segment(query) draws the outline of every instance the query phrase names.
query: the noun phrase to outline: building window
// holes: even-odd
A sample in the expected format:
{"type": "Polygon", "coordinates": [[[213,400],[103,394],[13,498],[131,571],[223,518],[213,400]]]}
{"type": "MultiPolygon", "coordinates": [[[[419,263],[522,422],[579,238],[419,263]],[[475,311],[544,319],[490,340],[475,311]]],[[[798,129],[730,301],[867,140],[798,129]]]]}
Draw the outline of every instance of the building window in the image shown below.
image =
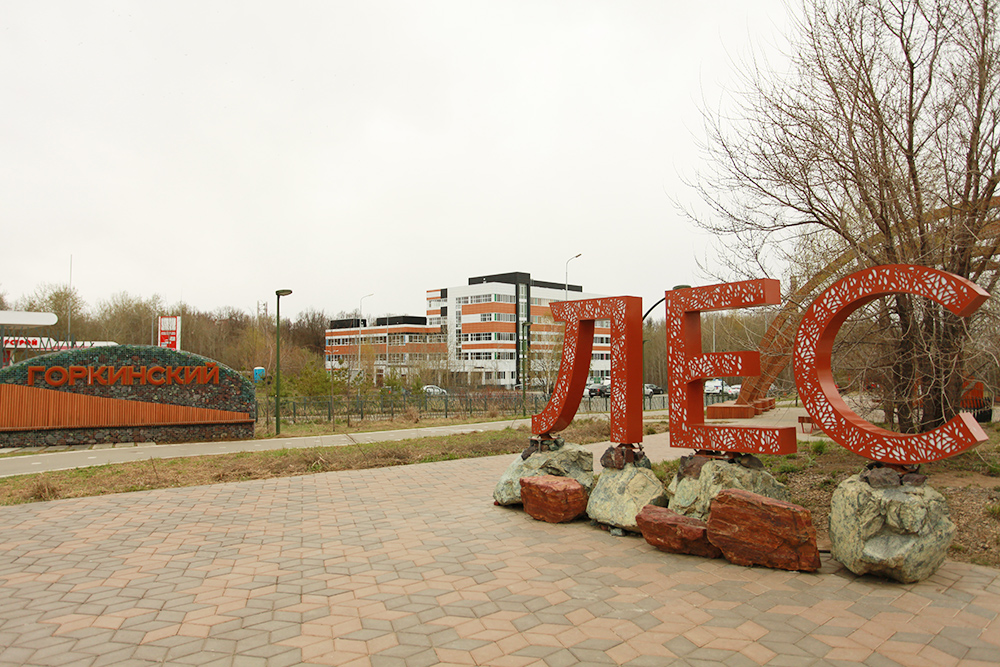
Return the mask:
{"type": "Polygon", "coordinates": [[[494,321],[499,322],[515,322],[517,317],[513,314],[505,313],[481,313],[479,321],[482,322],[490,322],[494,321]]]}

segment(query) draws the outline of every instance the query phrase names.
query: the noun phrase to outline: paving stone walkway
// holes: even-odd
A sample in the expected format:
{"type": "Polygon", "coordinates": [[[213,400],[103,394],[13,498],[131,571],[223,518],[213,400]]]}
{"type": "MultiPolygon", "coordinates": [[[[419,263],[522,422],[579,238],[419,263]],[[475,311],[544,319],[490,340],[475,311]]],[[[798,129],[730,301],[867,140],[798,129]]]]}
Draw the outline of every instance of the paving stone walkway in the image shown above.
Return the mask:
{"type": "Polygon", "coordinates": [[[0,665],[231,665],[242,666],[327,665],[420,667],[426,665],[731,665],[893,665],[938,667],[1000,664],[1000,571],[948,561],[932,579],[912,586],[852,575],[827,557],[819,574],[805,574],[737,567],[723,561],[659,553],[637,537],[614,537],[582,521],[557,526],[535,521],[519,510],[493,506],[491,488],[511,456],[46,502],[2,508],[0,515],[0,665]]]}

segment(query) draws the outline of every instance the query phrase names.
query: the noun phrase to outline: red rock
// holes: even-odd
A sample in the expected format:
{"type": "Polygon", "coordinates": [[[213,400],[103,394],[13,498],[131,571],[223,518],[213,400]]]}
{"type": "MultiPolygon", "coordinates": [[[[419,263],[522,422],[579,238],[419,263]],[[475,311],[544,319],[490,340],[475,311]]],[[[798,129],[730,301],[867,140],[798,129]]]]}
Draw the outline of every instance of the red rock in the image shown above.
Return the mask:
{"type": "Polygon", "coordinates": [[[722,556],[721,550],[709,542],[707,535],[707,525],[705,521],[692,517],[684,516],[666,508],[647,504],[636,517],[637,525],[647,542],[658,549],[671,553],[690,554],[710,558],[717,558],[722,556]]]}
{"type": "Polygon", "coordinates": [[[571,521],[585,513],[588,501],[588,493],[581,483],[572,478],[546,475],[542,476],[520,478],[521,496],[525,511],[535,519],[553,523],[558,523],[571,521]]]}
{"type": "Polygon", "coordinates": [[[708,520],[708,540],[721,550],[726,559],[735,564],[747,566],[758,565],[785,570],[816,571],[821,565],[816,540],[816,532],[811,522],[811,514],[807,509],[787,502],[776,500],[740,489],[728,489],[720,493],[713,499],[708,520]]]}

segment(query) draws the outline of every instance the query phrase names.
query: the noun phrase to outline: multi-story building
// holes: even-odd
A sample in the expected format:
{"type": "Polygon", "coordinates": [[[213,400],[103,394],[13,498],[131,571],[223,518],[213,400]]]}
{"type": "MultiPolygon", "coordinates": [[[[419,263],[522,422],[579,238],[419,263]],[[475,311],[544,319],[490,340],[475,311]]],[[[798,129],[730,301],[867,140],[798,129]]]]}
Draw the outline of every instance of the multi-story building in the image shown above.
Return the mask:
{"type": "MultiPolygon", "coordinates": [[[[426,317],[416,316],[394,316],[386,318],[376,318],[373,326],[369,327],[367,320],[356,318],[330,321],[330,327],[326,332],[326,365],[328,370],[345,369],[354,374],[360,369],[371,375],[379,382],[388,374],[406,378],[415,370],[423,371],[432,370],[447,372],[447,337],[440,325],[428,326],[426,317]]],[[[444,376],[436,375],[435,380],[444,376]]]]}
{"type": "MultiPolygon", "coordinates": [[[[419,369],[422,375],[441,378],[441,382],[512,387],[521,383],[548,388],[557,377],[562,345],[562,324],[553,320],[549,304],[557,301],[596,298],[601,295],[584,293],[582,286],[533,280],[528,273],[516,272],[468,278],[468,285],[427,290],[426,317],[380,318],[370,330],[356,320],[333,321],[327,333],[327,367],[355,369],[364,368],[381,378],[387,372],[405,376],[419,369]],[[359,330],[362,344],[358,348],[359,330]]],[[[610,376],[610,329],[607,320],[596,325],[591,370],[591,376],[596,379],[610,376]]]]}

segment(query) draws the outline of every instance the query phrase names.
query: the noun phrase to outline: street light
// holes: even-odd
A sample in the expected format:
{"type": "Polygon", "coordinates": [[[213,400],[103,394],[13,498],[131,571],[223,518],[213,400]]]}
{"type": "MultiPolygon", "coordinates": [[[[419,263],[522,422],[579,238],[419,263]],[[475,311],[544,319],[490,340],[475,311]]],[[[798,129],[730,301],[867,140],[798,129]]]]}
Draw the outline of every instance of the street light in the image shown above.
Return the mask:
{"type": "Polygon", "coordinates": [[[292,294],[292,290],[288,289],[280,289],[276,290],[277,304],[276,310],[277,318],[276,343],[276,401],[275,405],[276,429],[276,436],[280,435],[280,386],[281,382],[280,367],[280,297],[292,294]]]}
{"type": "Polygon", "coordinates": [[[358,365],[358,374],[360,378],[361,366],[361,321],[363,310],[363,300],[375,294],[370,292],[369,294],[362,296],[359,301],[358,322],[358,333],[357,337],[358,347],[357,353],[358,365]]]}
{"type": "Polygon", "coordinates": [[[385,361],[385,367],[383,375],[383,387],[387,387],[386,383],[388,379],[389,375],[390,364],[389,360],[390,356],[389,347],[389,314],[387,311],[385,319],[386,352],[385,361]]]}
{"type": "Polygon", "coordinates": [[[565,264],[565,281],[564,285],[565,289],[564,294],[564,301],[568,300],[568,264],[574,259],[579,257],[583,254],[578,252],[578,254],[568,259],[565,264]]]}

